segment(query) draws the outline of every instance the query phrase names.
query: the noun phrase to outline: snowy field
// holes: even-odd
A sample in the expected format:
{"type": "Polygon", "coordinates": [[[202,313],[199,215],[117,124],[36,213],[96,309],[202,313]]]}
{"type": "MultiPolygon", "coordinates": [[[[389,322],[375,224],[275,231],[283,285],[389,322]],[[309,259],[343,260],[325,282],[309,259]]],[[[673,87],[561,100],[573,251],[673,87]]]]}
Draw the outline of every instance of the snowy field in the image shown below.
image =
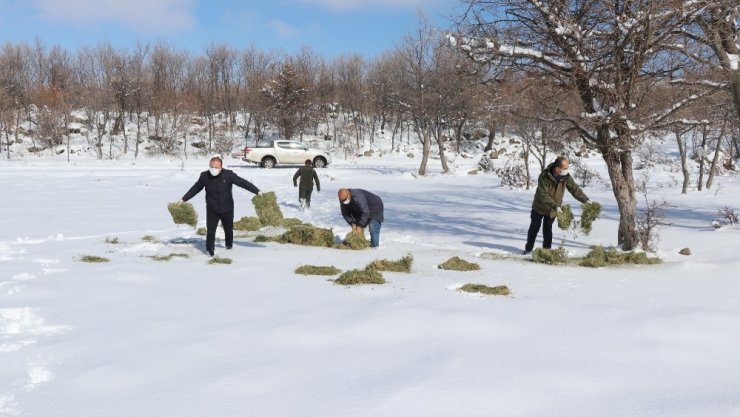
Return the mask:
{"type": "MultiPolygon", "coordinates": [[[[523,248],[534,191],[506,189],[491,175],[466,175],[475,162],[458,159],[457,175],[413,177],[419,161],[401,156],[340,161],[321,172],[322,192],[315,195],[311,213],[299,213],[291,168],[264,170],[229,159],[226,165],[264,190],[277,192],[284,213],[345,234],[335,191],[340,187],[364,188],[381,195],[387,208],[380,249],[356,252],[256,243],[239,237],[229,253],[217,241],[217,254],[234,259],[232,265],[208,265],[203,239],[190,228],[174,226],[165,205],[180,198],[205,168],[205,161],[80,162],[71,164],[33,159],[0,162],[3,195],[0,207],[0,416],[69,417],[227,417],[260,416],[384,417],[565,416],[725,417],[740,415],[740,228],[712,229],[711,220],[723,205],[740,209],[740,183],[737,177],[719,177],[720,189],[681,196],[679,186],[659,188],[654,197],[667,196],[675,207],[667,212],[674,225],[662,231],[658,254],[666,263],[656,266],[595,269],[538,265],[523,259],[493,260],[485,254],[519,254],[523,248]],[[344,270],[361,267],[376,258],[398,258],[410,252],[416,260],[411,274],[384,273],[388,285],[342,288],[322,278],[297,276],[292,271],[300,264],[334,265],[344,270]],[[510,286],[512,297],[475,297],[455,291],[461,284],[470,283],[510,286]],[[435,266],[454,255],[482,264],[479,272],[440,271],[435,266]],[[191,258],[156,263],[147,256],[184,252],[191,258]],[[79,263],[82,255],[108,256],[109,264],[79,263]],[[118,245],[104,243],[107,236],[121,239],[118,245]],[[159,242],[142,242],[143,235],[154,235],[159,242]],[[683,247],[691,247],[691,257],[677,254],[683,247]]],[[[592,244],[615,245],[617,213],[612,192],[599,182],[584,191],[605,209],[591,236],[565,240],[571,254],[584,254],[592,244]]],[[[254,214],[250,193],[235,188],[236,218],[254,214]]],[[[204,193],[192,200],[203,224],[205,217],[204,193]]],[[[655,182],[669,182],[668,174],[655,175],[655,182]]],[[[588,161],[606,177],[598,159],[588,161]]],[[[565,235],[556,228],[554,245],[565,235]]]]}

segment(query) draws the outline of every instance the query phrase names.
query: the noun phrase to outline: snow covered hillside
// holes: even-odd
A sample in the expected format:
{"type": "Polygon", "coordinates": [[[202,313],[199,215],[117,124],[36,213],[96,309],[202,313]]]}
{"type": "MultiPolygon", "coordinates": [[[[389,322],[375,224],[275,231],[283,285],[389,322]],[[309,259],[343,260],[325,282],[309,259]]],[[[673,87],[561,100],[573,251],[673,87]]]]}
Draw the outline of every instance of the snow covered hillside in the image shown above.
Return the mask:
{"type": "MultiPolygon", "coordinates": [[[[506,188],[491,174],[468,175],[478,160],[457,158],[455,174],[414,177],[419,161],[403,154],[341,160],[321,172],[322,192],[314,195],[311,212],[300,213],[291,168],[265,170],[228,158],[227,166],[265,191],[275,191],[285,215],[330,228],[341,237],[349,230],[339,214],[336,190],[341,187],[366,188],[385,200],[386,216],[379,249],[355,252],[258,242],[238,237],[231,252],[217,242],[217,255],[233,258],[232,265],[208,265],[203,240],[192,228],[174,226],[165,205],[180,198],[206,167],[205,161],[87,161],[77,164],[39,158],[3,161],[0,167],[4,203],[0,205],[0,416],[68,417],[417,416],[721,417],[740,416],[740,334],[739,227],[712,228],[711,222],[720,207],[740,208],[740,183],[737,177],[722,177],[716,190],[680,195],[672,174],[655,168],[652,199],[666,196],[674,206],[666,213],[674,226],[663,229],[657,253],[665,262],[661,265],[596,269],[536,264],[521,256],[534,191],[506,188]],[[384,273],[386,285],[341,287],[319,277],[298,276],[292,271],[301,264],[333,265],[343,270],[361,268],[376,258],[400,258],[407,253],[415,256],[412,274],[384,273]],[[465,283],[509,286],[511,297],[470,296],[456,290],[465,283]],[[453,256],[480,263],[480,272],[439,271],[437,265],[453,256]],[[182,253],[190,256],[157,263],[148,256],[182,253]],[[110,263],[91,264],[79,262],[84,255],[109,257],[110,263]],[[692,256],[679,255],[678,250],[689,246],[692,256]]],[[[619,217],[609,185],[597,181],[584,191],[605,207],[590,236],[576,239],[556,229],[554,243],[563,241],[570,254],[585,254],[591,245],[614,245],[619,217]]],[[[254,214],[249,192],[235,188],[236,218],[254,214]]],[[[587,165],[606,177],[600,158],[590,158],[587,165]]],[[[204,225],[203,193],[192,200],[204,225]]]]}

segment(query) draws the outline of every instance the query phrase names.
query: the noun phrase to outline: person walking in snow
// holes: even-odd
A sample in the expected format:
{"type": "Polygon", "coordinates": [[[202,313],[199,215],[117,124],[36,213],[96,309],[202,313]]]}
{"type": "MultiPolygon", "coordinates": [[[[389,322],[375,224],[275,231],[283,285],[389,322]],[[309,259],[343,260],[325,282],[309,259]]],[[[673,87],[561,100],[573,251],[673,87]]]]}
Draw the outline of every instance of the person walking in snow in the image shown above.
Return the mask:
{"type": "Polygon", "coordinates": [[[590,201],[585,193],[579,188],[568,172],[569,162],[567,158],[560,156],[540,174],[531,212],[531,221],[528,232],[526,245],[524,251],[525,255],[532,251],[541,226],[543,226],[543,248],[550,249],[552,244],[552,226],[555,219],[560,212],[564,195],[566,188],[572,196],[582,203],[590,201]]]}
{"type": "Polygon", "coordinates": [[[311,200],[311,195],[313,191],[314,181],[316,184],[317,192],[320,192],[320,182],[311,160],[306,160],[305,165],[297,170],[293,177],[293,182],[295,187],[299,187],[299,201],[301,210],[308,209],[310,208],[311,200]],[[300,177],[300,185],[297,183],[300,177]]]}
{"type": "Polygon", "coordinates": [[[363,235],[365,227],[369,227],[371,240],[371,247],[378,247],[381,225],[384,220],[384,208],[382,199],[378,196],[363,189],[349,189],[343,188],[338,191],[338,198],[340,202],[341,213],[347,223],[352,226],[352,231],[363,235]]]}
{"type": "Polygon", "coordinates": [[[218,155],[214,155],[209,162],[209,169],[201,173],[197,181],[182,198],[181,202],[187,202],[205,188],[206,192],[205,196],[207,212],[207,227],[206,250],[209,256],[214,256],[215,250],[215,235],[218,224],[220,220],[225,234],[225,248],[228,250],[232,248],[233,242],[234,203],[231,186],[235,185],[256,194],[260,194],[260,190],[255,185],[240,177],[232,171],[224,168],[222,158],[218,155]]]}

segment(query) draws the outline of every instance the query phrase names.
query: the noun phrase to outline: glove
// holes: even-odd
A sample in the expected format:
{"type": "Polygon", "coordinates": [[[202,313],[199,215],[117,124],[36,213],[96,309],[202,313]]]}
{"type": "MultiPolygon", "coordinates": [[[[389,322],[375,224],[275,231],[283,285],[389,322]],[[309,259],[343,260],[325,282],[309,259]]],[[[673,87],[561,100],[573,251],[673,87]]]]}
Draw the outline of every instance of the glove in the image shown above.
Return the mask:
{"type": "Polygon", "coordinates": [[[557,214],[560,215],[562,213],[562,209],[559,205],[556,209],[557,214]]]}
{"type": "Polygon", "coordinates": [[[262,196],[260,195],[264,194],[260,191],[258,191],[257,194],[258,196],[262,196]]]}

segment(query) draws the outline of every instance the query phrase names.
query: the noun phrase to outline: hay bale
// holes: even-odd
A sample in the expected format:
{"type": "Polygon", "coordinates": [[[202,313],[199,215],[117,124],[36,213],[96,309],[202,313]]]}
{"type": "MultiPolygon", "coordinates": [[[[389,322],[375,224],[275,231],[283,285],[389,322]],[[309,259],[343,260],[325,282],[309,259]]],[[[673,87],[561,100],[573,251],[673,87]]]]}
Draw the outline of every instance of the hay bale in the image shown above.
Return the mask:
{"type": "Polygon", "coordinates": [[[286,228],[290,228],[296,226],[302,225],[303,223],[300,219],[294,218],[285,218],[283,221],[282,226],[286,228]]]}
{"type": "Polygon", "coordinates": [[[601,204],[594,202],[588,202],[582,205],[582,211],[580,223],[581,230],[583,231],[585,235],[589,235],[592,230],[592,224],[600,215],[602,208],[601,204]]]}
{"type": "Polygon", "coordinates": [[[377,271],[397,272],[401,272],[410,273],[413,262],[413,258],[410,254],[398,260],[388,260],[386,259],[376,260],[370,263],[365,269],[373,269],[377,271]]]}
{"type": "Polygon", "coordinates": [[[298,267],[295,271],[296,274],[307,275],[314,275],[329,276],[336,275],[342,272],[341,270],[333,266],[322,266],[304,265],[298,267]]]}
{"type": "Polygon", "coordinates": [[[596,246],[582,259],[579,265],[586,267],[598,268],[599,267],[625,265],[629,264],[636,265],[646,265],[657,264],[663,262],[658,258],[649,258],[645,252],[637,253],[633,251],[629,252],[619,252],[614,247],[606,248],[600,246],[596,246]]]}
{"type": "Polygon", "coordinates": [[[471,293],[478,293],[487,295],[502,296],[508,296],[511,294],[510,289],[506,286],[498,286],[492,287],[480,284],[474,284],[470,283],[462,286],[459,291],[471,293]]]}
{"type": "Polygon", "coordinates": [[[196,212],[191,203],[168,203],[168,209],[172,217],[175,224],[186,224],[195,227],[198,222],[198,217],[196,212]]]}
{"type": "Polygon", "coordinates": [[[476,263],[472,263],[464,260],[458,257],[452,257],[445,262],[437,266],[440,269],[447,270],[464,271],[480,270],[480,265],[476,263]]]}
{"type": "Polygon", "coordinates": [[[278,241],[281,243],[287,243],[307,246],[332,247],[334,243],[334,235],[331,229],[320,228],[309,225],[299,225],[291,228],[286,232],[280,236],[278,241]]]}
{"type": "Polygon", "coordinates": [[[561,212],[557,214],[557,219],[558,227],[562,230],[566,230],[570,227],[573,222],[574,218],[570,205],[561,205],[561,212]]]}
{"type": "Polygon", "coordinates": [[[355,232],[349,232],[345,237],[343,242],[336,247],[341,249],[358,250],[362,250],[370,248],[370,242],[365,238],[364,234],[355,232]]]}
{"type": "Polygon", "coordinates": [[[228,258],[212,257],[208,262],[208,264],[230,264],[233,262],[232,259],[228,258]]]}
{"type": "Polygon", "coordinates": [[[277,199],[274,192],[269,192],[267,193],[262,193],[253,197],[252,201],[254,205],[257,216],[263,226],[282,226],[284,218],[282,211],[277,203],[277,199]]]}
{"type": "Polygon", "coordinates": [[[98,256],[90,255],[85,255],[80,258],[81,263],[82,262],[87,263],[107,263],[111,261],[107,258],[98,256]]]}
{"type": "Polygon", "coordinates": [[[233,229],[237,231],[256,231],[262,228],[262,224],[257,217],[246,216],[233,223],[233,229]]]}
{"type": "Polygon", "coordinates": [[[351,285],[374,284],[385,284],[386,282],[381,273],[375,270],[369,269],[359,270],[357,269],[345,272],[333,282],[336,284],[341,285],[351,285]]]}
{"type": "Polygon", "coordinates": [[[568,261],[566,250],[562,248],[554,249],[537,248],[532,254],[532,261],[536,263],[542,263],[551,265],[555,265],[566,264],[568,261]]]}

